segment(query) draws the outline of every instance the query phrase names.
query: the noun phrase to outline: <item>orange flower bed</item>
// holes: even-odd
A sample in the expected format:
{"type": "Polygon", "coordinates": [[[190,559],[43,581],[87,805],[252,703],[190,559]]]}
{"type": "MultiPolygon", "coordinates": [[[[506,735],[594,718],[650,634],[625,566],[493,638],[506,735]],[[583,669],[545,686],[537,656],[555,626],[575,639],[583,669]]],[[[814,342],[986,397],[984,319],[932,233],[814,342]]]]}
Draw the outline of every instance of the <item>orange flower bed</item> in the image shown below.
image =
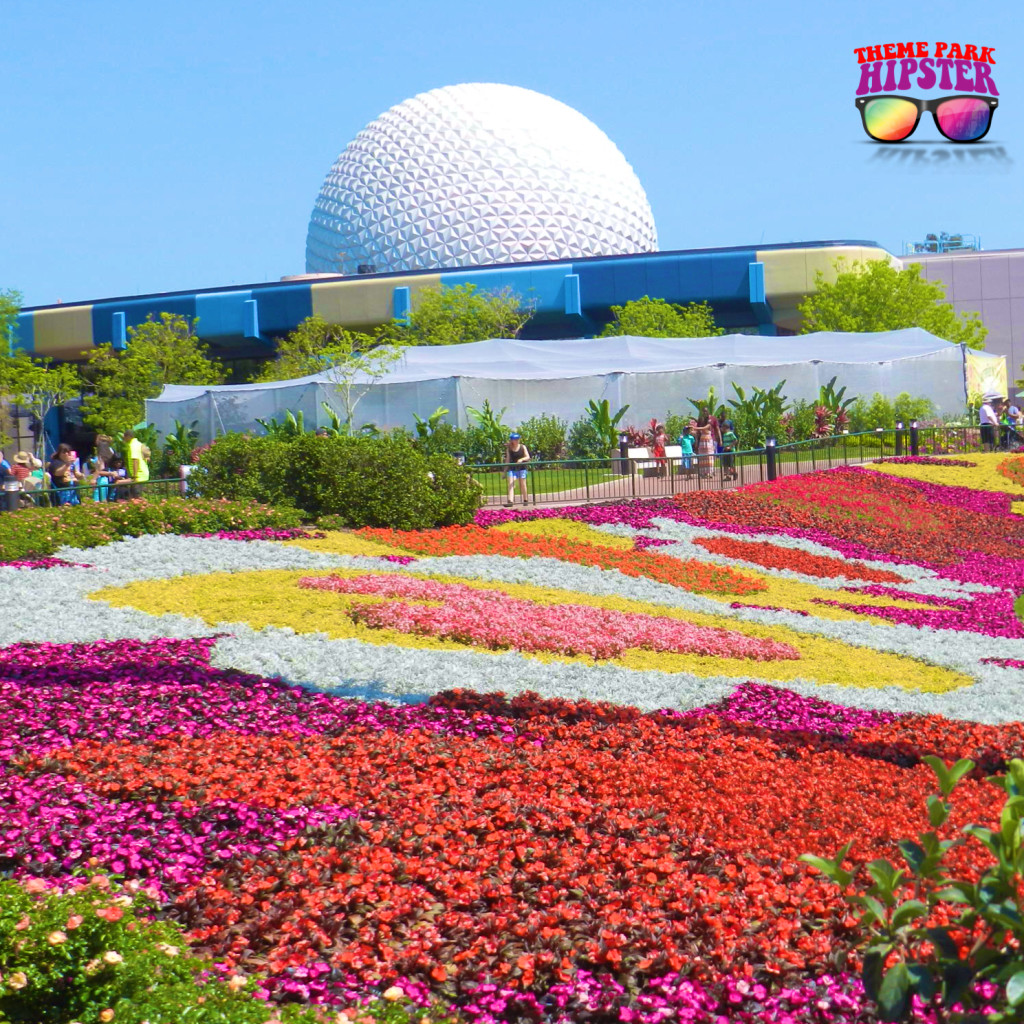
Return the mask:
{"type": "Polygon", "coordinates": [[[365,528],[357,531],[358,535],[394,547],[424,555],[441,557],[455,555],[498,555],[521,558],[542,557],[618,571],[628,576],[648,578],[694,592],[743,595],[764,591],[767,586],[764,582],[727,567],[680,559],[647,551],[625,551],[559,537],[532,537],[485,529],[477,526],[464,526],[425,531],[402,531],[379,528],[365,528]]]}

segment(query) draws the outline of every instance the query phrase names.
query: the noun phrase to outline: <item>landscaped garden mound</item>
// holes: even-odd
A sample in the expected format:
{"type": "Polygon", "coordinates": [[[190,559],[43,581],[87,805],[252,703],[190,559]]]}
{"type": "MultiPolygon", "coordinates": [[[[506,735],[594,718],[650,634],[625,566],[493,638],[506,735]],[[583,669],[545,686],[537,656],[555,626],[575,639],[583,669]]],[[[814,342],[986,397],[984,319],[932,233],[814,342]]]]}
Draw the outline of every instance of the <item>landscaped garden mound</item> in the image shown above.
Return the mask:
{"type": "MultiPolygon", "coordinates": [[[[877,1021],[860,982],[864,934],[841,890],[799,858],[807,852],[827,857],[852,840],[847,865],[861,880],[874,859],[901,860],[899,843],[930,827],[926,801],[937,785],[925,758],[974,760],[940,836],[997,820],[1002,795],[983,779],[1024,754],[1024,639],[1013,601],[1024,588],[1023,527],[1011,504],[1024,490],[983,454],[975,466],[908,463],[790,478],[729,493],[541,512],[481,511],[475,525],[432,530],[319,531],[273,515],[180,515],[167,534],[31,553],[3,568],[0,595],[0,866],[38,901],[68,899],[67,921],[87,916],[74,895],[91,875],[138,903],[142,930],[157,918],[162,946],[188,942],[226,986],[208,1005],[232,1005],[230,1020],[267,1020],[282,1004],[317,1004],[374,1019],[500,1021],[877,1021]],[[1003,481],[997,491],[972,486],[979,473],[1003,481]]],[[[120,964],[98,953],[45,974],[25,967],[19,927],[34,937],[36,910],[0,917],[0,1011],[48,985],[116,986],[120,964]]],[[[978,844],[956,846],[949,864],[968,879],[992,862],[978,844]]],[[[85,934],[58,921],[38,936],[51,960],[85,934]]],[[[99,1002],[76,1020],[133,1020],[126,1003],[99,1002]]],[[[114,903],[97,897],[104,929],[114,903]]]]}

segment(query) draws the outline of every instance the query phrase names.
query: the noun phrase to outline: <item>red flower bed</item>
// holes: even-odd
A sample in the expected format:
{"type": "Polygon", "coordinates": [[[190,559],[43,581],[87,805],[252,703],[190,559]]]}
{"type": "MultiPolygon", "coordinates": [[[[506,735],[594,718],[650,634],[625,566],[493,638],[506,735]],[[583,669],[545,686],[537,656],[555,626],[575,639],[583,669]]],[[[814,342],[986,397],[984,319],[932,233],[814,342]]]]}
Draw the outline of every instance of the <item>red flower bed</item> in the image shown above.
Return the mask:
{"type": "Polygon", "coordinates": [[[559,537],[534,537],[471,526],[425,531],[401,531],[377,528],[362,528],[357,534],[385,544],[429,556],[472,555],[482,554],[524,558],[543,557],[619,571],[628,576],[649,578],[688,590],[707,593],[748,594],[767,589],[764,583],[727,567],[692,561],[686,561],[647,551],[625,551],[559,537]]]}
{"type": "Polygon", "coordinates": [[[872,568],[859,562],[818,555],[761,541],[748,541],[724,537],[703,538],[694,538],[695,543],[713,553],[775,569],[786,569],[812,576],[823,578],[843,577],[881,583],[905,583],[903,577],[891,572],[872,568]]]}
{"type": "MultiPolygon", "coordinates": [[[[895,843],[925,826],[924,799],[935,787],[928,768],[901,766],[902,747],[932,743],[931,726],[912,719],[857,731],[848,739],[769,731],[712,717],[604,714],[532,714],[520,704],[518,714],[528,733],[511,743],[422,732],[355,730],[342,737],[241,736],[167,737],[147,743],[79,744],[25,764],[26,771],[57,770],[110,800],[187,804],[230,799],[257,807],[286,808],[328,803],[354,808],[359,818],[335,824],[332,842],[296,836],[248,855],[208,866],[198,882],[178,887],[170,909],[210,954],[230,964],[265,965],[275,973],[323,959],[368,981],[408,974],[440,985],[489,977],[513,987],[543,987],[581,968],[645,975],[683,969],[703,977],[746,966],[764,977],[796,970],[828,970],[838,955],[851,952],[852,919],[836,890],[796,860],[806,850],[829,853],[851,838],[855,863],[896,854],[895,843]]],[[[993,819],[998,802],[993,787],[969,780],[958,797],[956,826],[993,819]]],[[[949,723],[944,745],[976,746],[974,731],[949,723]]],[[[976,849],[963,850],[960,867],[979,868],[976,849]]]]}
{"type": "Polygon", "coordinates": [[[792,477],[727,492],[694,492],[675,496],[678,509],[695,521],[767,531],[776,530],[812,537],[826,543],[837,541],[909,561],[946,566],[959,563],[967,553],[1017,559],[1024,536],[1024,519],[1008,515],[1010,496],[973,492],[961,502],[958,488],[931,487],[869,471],[846,469],[792,477]]]}

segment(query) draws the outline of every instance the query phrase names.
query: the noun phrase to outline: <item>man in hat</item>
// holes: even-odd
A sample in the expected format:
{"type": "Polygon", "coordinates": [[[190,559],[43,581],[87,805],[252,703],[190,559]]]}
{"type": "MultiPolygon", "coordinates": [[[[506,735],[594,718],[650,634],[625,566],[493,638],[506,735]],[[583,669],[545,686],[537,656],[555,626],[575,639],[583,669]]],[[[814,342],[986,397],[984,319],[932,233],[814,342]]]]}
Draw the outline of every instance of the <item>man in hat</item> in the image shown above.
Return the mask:
{"type": "Polygon", "coordinates": [[[982,404],[979,411],[979,421],[981,437],[981,444],[990,450],[994,450],[997,439],[997,429],[999,425],[999,419],[994,407],[1001,398],[999,395],[990,393],[983,396],[982,404]]]}
{"type": "Polygon", "coordinates": [[[10,472],[10,476],[21,483],[22,491],[34,490],[42,484],[42,462],[36,458],[31,453],[21,450],[13,458],[10,472]]]}

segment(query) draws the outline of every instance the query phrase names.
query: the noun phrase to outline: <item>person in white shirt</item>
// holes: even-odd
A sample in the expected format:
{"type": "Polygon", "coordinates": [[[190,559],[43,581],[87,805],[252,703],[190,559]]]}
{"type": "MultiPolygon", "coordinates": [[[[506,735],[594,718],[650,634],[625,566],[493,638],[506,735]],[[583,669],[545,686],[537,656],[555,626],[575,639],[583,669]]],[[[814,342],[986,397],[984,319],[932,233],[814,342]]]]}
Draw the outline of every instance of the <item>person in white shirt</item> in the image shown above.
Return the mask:
{"type": "Polygon", "coordinates": [[[984,396],[979,412],[979,420],[982,445],[986,446],[990,449],[994,449],[997,439],[997,431],[999,420],[994,408],[994,404],[1000,396],[990,394],[984,396]]]}

